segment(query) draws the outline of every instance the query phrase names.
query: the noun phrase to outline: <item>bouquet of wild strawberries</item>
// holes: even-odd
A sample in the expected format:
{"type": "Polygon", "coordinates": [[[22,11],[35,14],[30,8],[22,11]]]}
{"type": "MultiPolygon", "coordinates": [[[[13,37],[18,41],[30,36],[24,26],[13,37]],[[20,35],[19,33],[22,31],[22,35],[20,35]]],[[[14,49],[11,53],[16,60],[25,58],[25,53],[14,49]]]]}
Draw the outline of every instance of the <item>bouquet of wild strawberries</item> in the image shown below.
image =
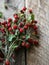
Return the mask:
{"type": "Polygon", "coordinates": [[[39,44],[38,43],[38,42],[39,41],[34,38],[38,38],[38,28],[36,24],[38,22],[34,20],[34,15],[31,9],[30,9],[28,14],[29,14],[26,18],[26,14],[25,10],[26,12],[26,7],[24,7],[19,13],[15,13],[14,16],[13,14],[14,20],[10,18],[7,19],[9,20],[2,22],[0,22],[0,49],[3,53],[4,54],[4,58],[2,59],[1,57],[0,59],[1,63],[3,60],[5,60],[4,65],[10,65],[10,57],[12,57],[14,59],[12,55],[13,55],[13,51],[16,49],[23,47],[26,48],[30,48],[30,46],[35,45],[39,44]],[[32,30],[32,34],[31,32],[32,30]],[[32,37],[32,38],[31,39],[31,37],[32,37]]]}

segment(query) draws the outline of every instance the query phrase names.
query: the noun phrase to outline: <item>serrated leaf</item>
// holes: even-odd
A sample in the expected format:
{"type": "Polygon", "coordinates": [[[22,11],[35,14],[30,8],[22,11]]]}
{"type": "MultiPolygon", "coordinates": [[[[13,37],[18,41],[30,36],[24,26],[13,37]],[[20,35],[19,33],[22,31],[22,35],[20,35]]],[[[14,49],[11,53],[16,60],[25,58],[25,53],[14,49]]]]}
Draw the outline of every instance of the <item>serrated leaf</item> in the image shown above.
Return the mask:
{"type": "Polygon", "coordinates": [[[13,38],[15,38],[15,35],[10,34],[8,38],[8,41],[12,41],[13,38]]]}

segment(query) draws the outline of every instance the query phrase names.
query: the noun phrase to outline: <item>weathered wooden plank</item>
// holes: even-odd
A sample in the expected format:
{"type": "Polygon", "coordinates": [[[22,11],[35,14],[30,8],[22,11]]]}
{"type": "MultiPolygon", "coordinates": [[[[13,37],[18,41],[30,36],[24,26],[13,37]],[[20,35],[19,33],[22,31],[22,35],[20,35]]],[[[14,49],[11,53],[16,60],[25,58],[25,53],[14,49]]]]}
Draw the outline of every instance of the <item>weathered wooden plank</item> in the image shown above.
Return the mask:
{"type": "Polygon", "coordinates": [[[49,1],[47,0],[28,0],[28,6],[26,7],[31,8],[32,8],[35,15],[35,19],[38,20],[39,27],[40,33],[40,38],[39,42],[40,46],[38,47],[33,47],[32,50],[31,49],[28,53],[28,65],[49,65],[49,18],[48,20],[49,16],[48,13],[49,15],[49,8],[48,10],[49,6],[49,3],[48,5],[49,1]],[[31,5],[30,6],[30,4],[31,4],[31,5]]]}

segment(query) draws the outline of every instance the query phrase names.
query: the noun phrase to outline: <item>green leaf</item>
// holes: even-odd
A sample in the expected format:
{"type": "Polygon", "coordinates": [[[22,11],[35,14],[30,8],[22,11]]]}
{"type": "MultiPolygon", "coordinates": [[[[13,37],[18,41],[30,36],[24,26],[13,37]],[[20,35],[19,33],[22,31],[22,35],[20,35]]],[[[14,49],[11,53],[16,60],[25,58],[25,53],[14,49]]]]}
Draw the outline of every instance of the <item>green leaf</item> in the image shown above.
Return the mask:
{"type": "Polygon", "coordinates": [[[13,38],[15,38],[15,35],[10,34],[8,38],[8,41],[12,41],[13,38]]]}
{"type": "Polygon", "coordinates": [[[0,12],[0,18],[2,18],[3,14],[4,13],[0,12]]]}
{"type": "Polygon", "coordinates": [[[17,48],[18,46],[19,45],[15,46],[12,46],[13,49],[17,48]]]}
{"type": "Polygon", "coordinates": [[[30,22],[31,21],[31,17],[30,14],[27,20],[30,22]]]}
{"type": "Polygon", "coordinates": [[[15,33],[15,35],[18,35],[19,30],[16,30],[15,33]]]}
{"type": "Polygon", "coordinates": [[[31,20],[34,20],[34,14],[31,14],[31,20]]]}
{"type": "Polygon", "coordinates": [[[31,37],[30,36],[28,33],[26,36],[26,40],[27,40],[31,37]]]}

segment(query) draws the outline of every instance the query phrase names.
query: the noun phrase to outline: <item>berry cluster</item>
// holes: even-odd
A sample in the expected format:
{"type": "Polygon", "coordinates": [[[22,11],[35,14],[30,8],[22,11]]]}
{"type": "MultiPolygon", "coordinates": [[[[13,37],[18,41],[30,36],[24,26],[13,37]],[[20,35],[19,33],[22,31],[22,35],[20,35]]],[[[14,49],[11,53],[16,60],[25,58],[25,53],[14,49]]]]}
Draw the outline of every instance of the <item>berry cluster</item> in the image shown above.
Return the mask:
{"type": "MultiPolygon", "coordinates": [[[[10,65],[9,58],[12,56],[13,59],[14,57],[13,53],[14,49],[15,49],[23,47],[28,49],[29,48],[33,45],[38,45],[38,40],[34,39],[37,38],[38,38],[38,26],[36,25],[37,23],[38,22],[34,20],[34,15],[31,8],[30,10],[29,8],[29,15],[27,19],[25,13],[25,12],[27,8],[25,7],[19,12],[21,13],[16,13],[13,15],[14,19],[14,21],[12,18],[8,18],[8,20],[6,21],[0,22],[0,31],[2,35],[2,37],[0,37],[1,47],[2,48],[5,50],[5,56],[6,56],[5,61],[6,59],[5,64],[6,65],[10,65]],[[6,46],[7,50],[6,51],[5,48],[6,46]],[[31,33],[32,30],[32,35],[31,33]],[[28,20],[28,18],[29,18],[29,19],[28,20]]],[[[1,59],[0,59],[1,62],[3,60],[1,59]]]]}

